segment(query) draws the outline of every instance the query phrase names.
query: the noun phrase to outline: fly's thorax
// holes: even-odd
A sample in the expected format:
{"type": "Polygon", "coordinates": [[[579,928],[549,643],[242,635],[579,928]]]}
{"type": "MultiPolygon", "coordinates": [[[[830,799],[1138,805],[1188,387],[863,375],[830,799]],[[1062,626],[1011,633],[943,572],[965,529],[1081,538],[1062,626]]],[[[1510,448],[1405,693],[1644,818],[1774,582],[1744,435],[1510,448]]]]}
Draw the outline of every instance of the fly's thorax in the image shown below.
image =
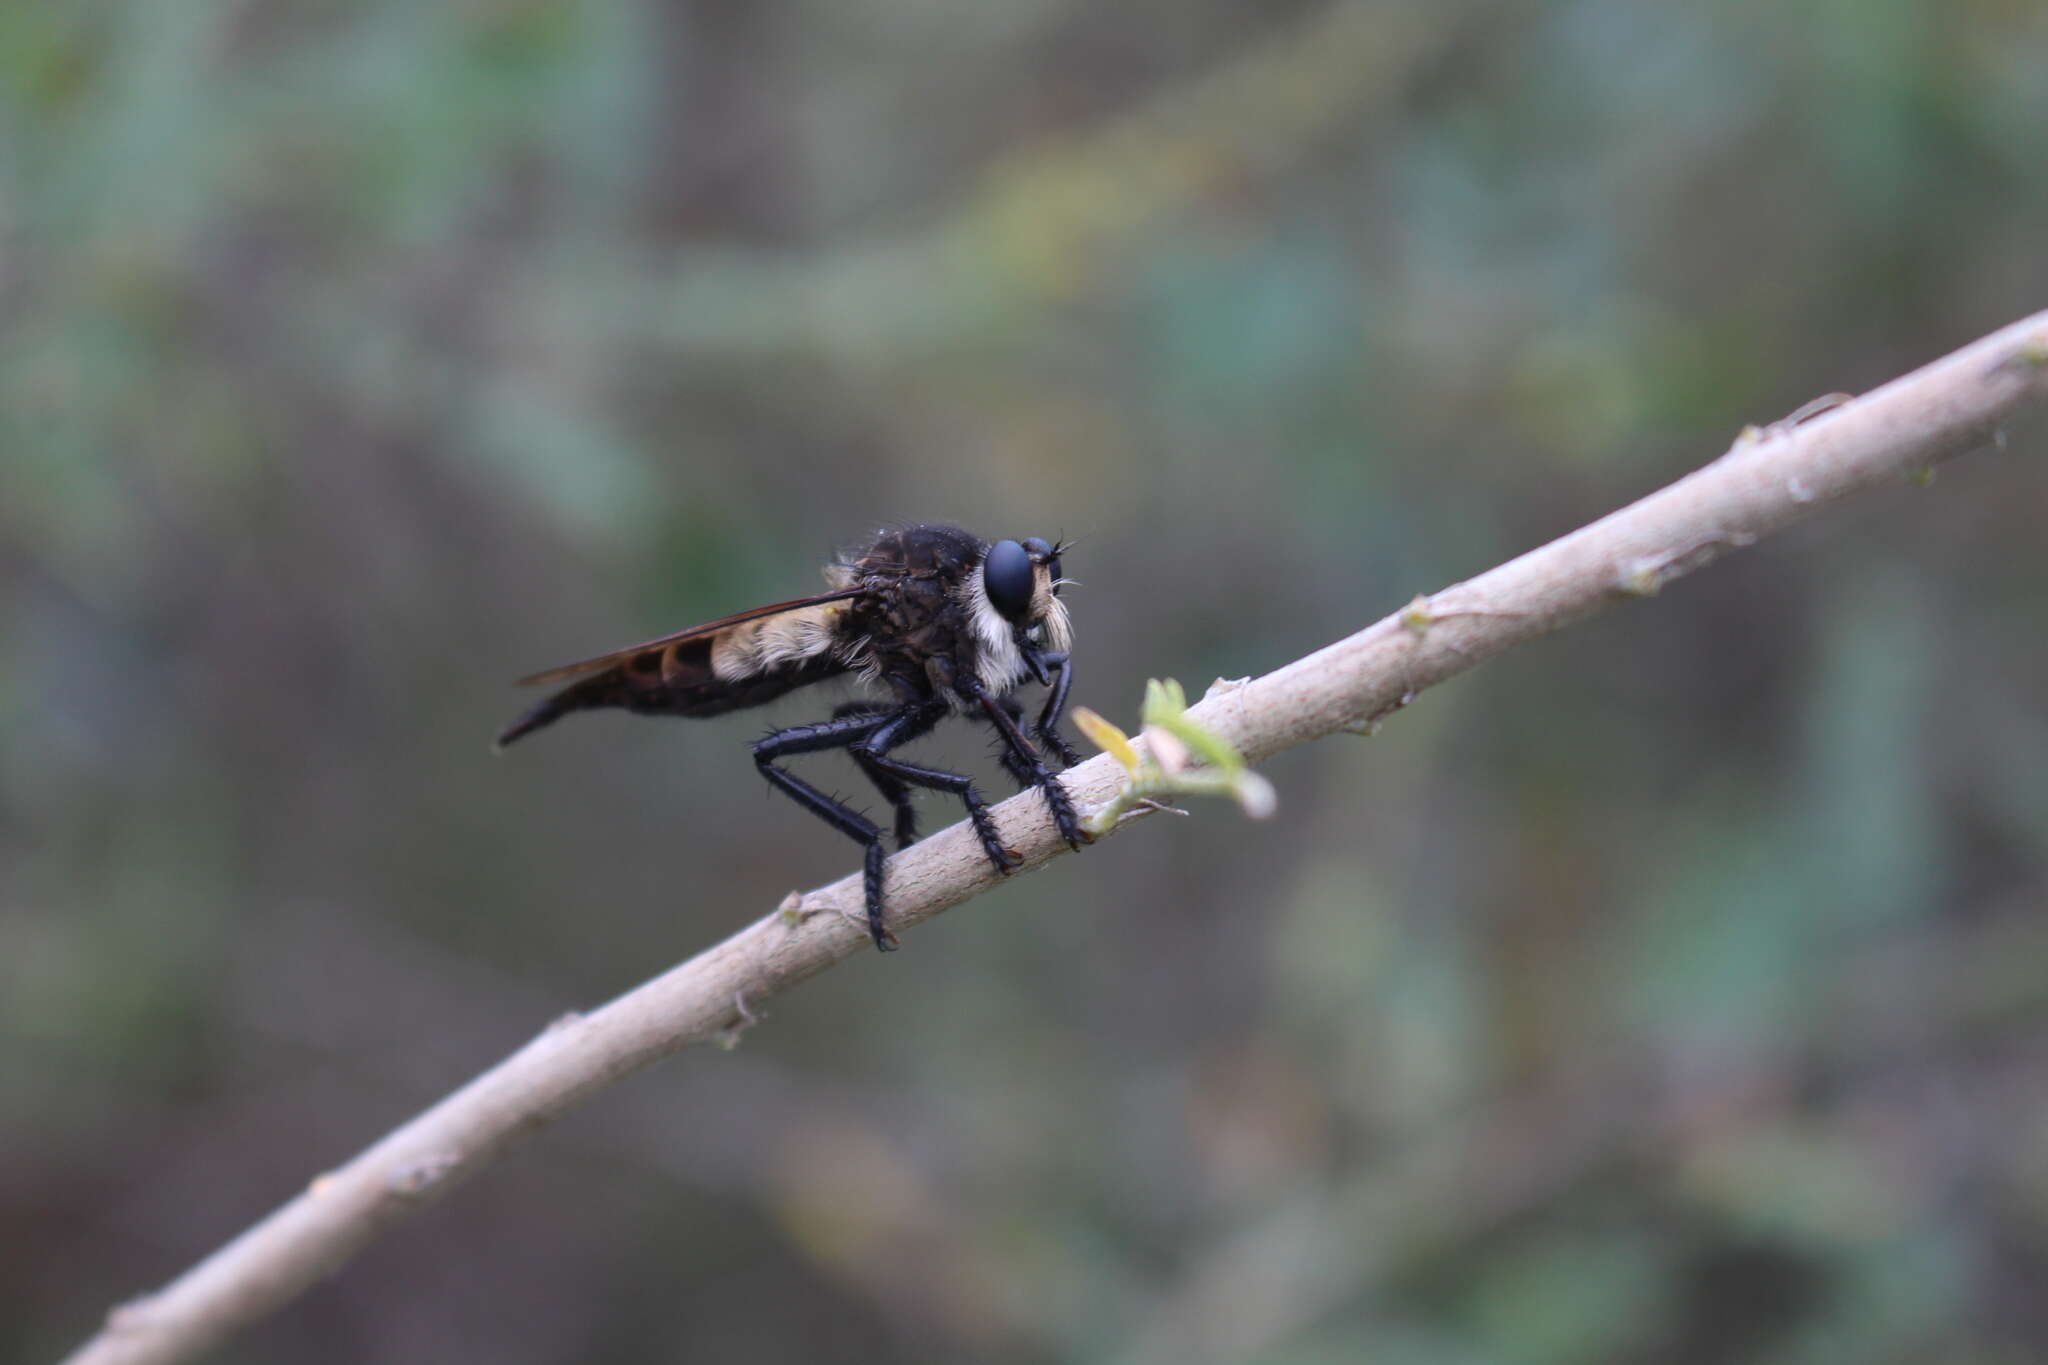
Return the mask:
{"type": "Polygon", "coordinates": [[[849,564],[861,589],[842,635],[841,656],[867,683],[886,685],[906,701],[943,697],[948,703],[959,704],[946,683],[958,667],[967,628],[954,591],[971,566],[977,541],[949,528],[914,527],[886,533],[849,564]]]}

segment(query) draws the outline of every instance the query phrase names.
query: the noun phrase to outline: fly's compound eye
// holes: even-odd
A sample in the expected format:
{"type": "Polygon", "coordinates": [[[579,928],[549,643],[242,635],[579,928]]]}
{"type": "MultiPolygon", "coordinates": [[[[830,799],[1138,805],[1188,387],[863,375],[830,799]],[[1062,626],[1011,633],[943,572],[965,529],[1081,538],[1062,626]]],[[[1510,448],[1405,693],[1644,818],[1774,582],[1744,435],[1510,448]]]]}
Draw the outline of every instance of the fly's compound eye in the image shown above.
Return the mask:
{"type": "Polygon", "coordinates": [[[982,568],[985,590],[990,602],[1007,620],[1018,621],[1026,615],[1032,602],[1034,586],[1034,568],[1031,557],[1025,546],[1013,540],[1002,540],[993,545],[987,553],[982,568]]]}

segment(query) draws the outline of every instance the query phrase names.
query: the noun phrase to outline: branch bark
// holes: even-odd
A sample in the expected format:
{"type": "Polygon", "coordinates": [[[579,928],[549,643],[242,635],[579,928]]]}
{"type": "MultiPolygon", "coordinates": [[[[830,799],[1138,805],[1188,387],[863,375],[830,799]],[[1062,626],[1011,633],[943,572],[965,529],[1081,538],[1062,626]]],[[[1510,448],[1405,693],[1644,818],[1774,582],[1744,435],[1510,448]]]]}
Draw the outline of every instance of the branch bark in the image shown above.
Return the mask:
{"type": "MultiPolygon", "coordinates": [[[[1666,488],[1513,561],[1435,594],[1313,654],[1238,687],[1216,689],[1190,713],[1254,759],[1341,730],[1366,728],[1425,689],[1498,653],[1618,601],[1641,596],[1832,501],[1875,485],[1921,476],[1944,460],[1991,441],[2017,410],[2048,397],[2048,311],[2014,324],[1914,373],[1802,422],[1747,429],[1725,455],[1666,488]]],[[[758,1004],[866,947],[859,876],[851,876],[803,896],[596,1011],[562,1017],[515,1054],[333,1171],[159,1292],[114,1309],[102,1331],[69,1358],[73,1365],[163,1365],[204,1354],[336,1270],[379,1233],[480,1171],[514,1142],[600,1090],[690,1044],[730,1038],[752,1023],[758,1004]]],[[[997,881],[970,830],[960,823],[890,859],[887,873],[893,926],[901,931],[973,897],[997,881]]],[[[1034,792],[995,808],[1005,839],[1034,867],[1065,851],[1034,792]]],[[[1069,771],[1064,780],[1084,813],[1113,797],[1124,771],[1102,755],[1069,771]]]]}

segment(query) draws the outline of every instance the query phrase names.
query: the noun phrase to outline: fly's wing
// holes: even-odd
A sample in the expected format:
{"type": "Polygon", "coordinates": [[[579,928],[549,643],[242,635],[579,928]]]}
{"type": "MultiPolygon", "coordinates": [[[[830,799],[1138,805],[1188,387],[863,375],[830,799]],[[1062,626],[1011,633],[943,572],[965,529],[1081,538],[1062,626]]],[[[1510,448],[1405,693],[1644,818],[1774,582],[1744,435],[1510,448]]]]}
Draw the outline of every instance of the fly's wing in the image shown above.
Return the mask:
{"type": "Polygon", "coordinates": [[[533,685],[570,679],[622,664],[630,665],[637,655],[663,650],[670,646],[713,637],[737,626],[765,618],[859,596],[864,590],[860,588],[849,588],[827,593],[754,608],[586,659],[553,668],[518,679],[518,685],[533,685]]]}
{"type": "Polygon", "coordinates": [[[861,595],[864,589],[853,587],[759,607],[520,679],[520,684],[570,683],[507,727],[496,740],[501,747],[575,710],[618,706],[639,713],[706,716],[763,703],[794,689],[845,671],[846,665],[831,647],[831,625],[800,620],[793,631],[770,619],[816,610],[861,595]],[[719,663],[713,652],[725,638],[727,661],[719,663]],[[771,642],[762,638],[764,630],[785,637],[771,642]],[[730,660],[735,653],[744,661],[737,668],[730,660]]]}

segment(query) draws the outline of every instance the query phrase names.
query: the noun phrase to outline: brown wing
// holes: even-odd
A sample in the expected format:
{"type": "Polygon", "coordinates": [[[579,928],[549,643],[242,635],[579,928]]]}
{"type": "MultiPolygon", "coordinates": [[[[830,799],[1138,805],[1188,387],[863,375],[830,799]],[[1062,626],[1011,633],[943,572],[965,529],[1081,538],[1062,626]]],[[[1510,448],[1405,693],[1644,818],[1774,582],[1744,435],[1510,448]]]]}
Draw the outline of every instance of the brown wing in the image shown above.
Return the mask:
{"type": "Polygon", "coordinates": [[[831,602],[845,600],[861,595],[864,589],[855,587],[758,607],[589,658],[518,679],[519,685],[532,685],[569,679],[627,662],[637,655],[669,646],[715,635],[739,625],[767,617],[831,602]]]}

